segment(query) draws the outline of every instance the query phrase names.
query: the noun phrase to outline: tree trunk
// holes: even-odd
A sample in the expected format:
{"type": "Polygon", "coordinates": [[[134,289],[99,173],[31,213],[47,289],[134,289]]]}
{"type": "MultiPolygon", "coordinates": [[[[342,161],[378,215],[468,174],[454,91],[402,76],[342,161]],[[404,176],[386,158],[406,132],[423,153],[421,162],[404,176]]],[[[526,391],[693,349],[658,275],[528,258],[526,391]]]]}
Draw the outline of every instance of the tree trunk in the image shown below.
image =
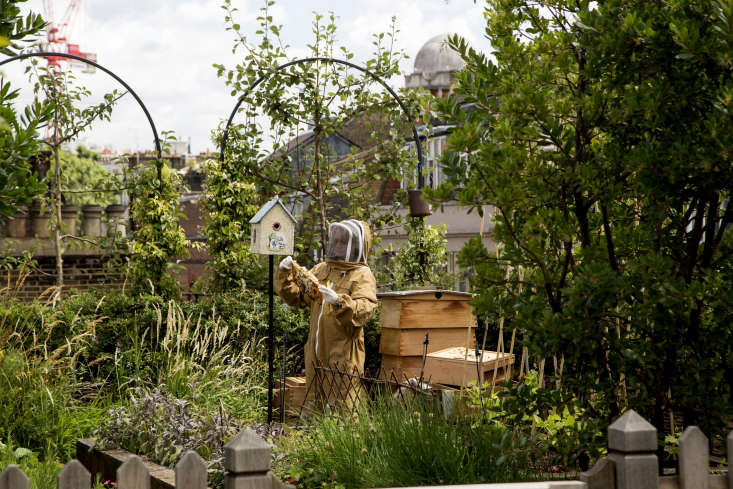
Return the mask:
{"type": "Polygon", "coordinates": [[[60,296],[62,288],[64,284],[63,271],[62,243],[61,234],[62,218],[61,207],[62,203],[61,180],[61,176],[59,152],[60,146],[55,144],[53,149],[55,160],[55,199],[54,199],[56,218],[56,223],[54,227],[57,278],[56,283],[58,288],[57,295],[60,296]]]}
{"type": "Polygon", "coordinates": [[[325,257],[326,244],[327,240],[327,225],[325,204],[323,188],[320,152],[320,129],[317,125],[314,131],[315,138],[314,143],[314,162],[316,174],[317,196],[320,217],[321,237],[321,261],[323,261],[325,257]]]}

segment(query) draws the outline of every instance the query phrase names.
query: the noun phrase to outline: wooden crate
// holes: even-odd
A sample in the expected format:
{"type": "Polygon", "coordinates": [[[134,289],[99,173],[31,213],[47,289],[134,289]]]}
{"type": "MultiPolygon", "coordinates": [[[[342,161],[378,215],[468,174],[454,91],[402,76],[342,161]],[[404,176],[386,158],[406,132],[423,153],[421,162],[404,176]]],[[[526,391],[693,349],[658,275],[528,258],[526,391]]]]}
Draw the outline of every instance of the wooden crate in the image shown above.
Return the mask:
{"type": "Polygon", "coordinates": [[[469,348],[467,355],[465,347],[454,347],[430,353],[426,357],[424,377],[435,383],[457,386],[463,386],[472,381],[478,380],[492,382],[495,367],[497,371],[496,381],[504,380],[508,372],[508,368],[514,364],[514,355],[507,353],[500,354],[496,352],[484,350],[480,355],[480,363],[478,373],[476,364],[477,360],[474,348],[469,348]]]}
{"type": "MultiPolygon", "coordinates": [[[[293,376],[285,378],[285,387],[284,391],[285,397],[285,414],[288,416],[298,416],[304,403],[306,392],[306,378],[303,376],[293,376]]],[[[281,404],[280,395],[281,391],[282,381],[279,381],[274,391],[273,402],[273,407],[279,411],[281,404]]]]}

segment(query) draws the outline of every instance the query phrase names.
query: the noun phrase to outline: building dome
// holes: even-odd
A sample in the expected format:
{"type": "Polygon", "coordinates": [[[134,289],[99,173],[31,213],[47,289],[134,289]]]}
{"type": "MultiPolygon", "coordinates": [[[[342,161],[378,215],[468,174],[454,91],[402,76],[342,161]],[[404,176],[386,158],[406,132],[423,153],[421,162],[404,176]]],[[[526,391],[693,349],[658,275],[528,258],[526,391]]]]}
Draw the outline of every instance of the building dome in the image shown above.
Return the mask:
{"type": "Polygon", "coordinates": [[[453,74],[464,68],[465,63],[458,53],[448,47],[447,42],[448,34],[441,34],[430,39],[421,48],[415,58],[413,73],[406,76],[406,88],[411,89],[420,87],[429,91],[434,95],[441,97],[450,92],[454,79],[453,74]]]}
{"type": "Polygon", "coordinates": [[[443,72],[454,72],[463,69],[465,63],[458,53],[450,48],[447,44],[448,34],[442,34],[434,37],[427,41],[419,51],[415,59],[414,66],[414,73],[428,73],[435,74],[443,72]]]}

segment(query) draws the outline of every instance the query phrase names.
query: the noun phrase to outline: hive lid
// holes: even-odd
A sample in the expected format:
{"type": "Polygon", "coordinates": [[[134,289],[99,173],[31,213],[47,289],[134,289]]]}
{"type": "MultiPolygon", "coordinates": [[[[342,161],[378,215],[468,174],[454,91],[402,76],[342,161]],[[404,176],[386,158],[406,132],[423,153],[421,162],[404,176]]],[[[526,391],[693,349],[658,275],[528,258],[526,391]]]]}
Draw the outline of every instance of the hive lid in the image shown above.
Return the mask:
{"type": "Polygon", "coordinates": [[[385,297],[406,297],[414,295],[435,294],[436,298],[440,298],[440,296],[449,294],[454,295],[464,296],[469,298],[474,296],[471,293],[451,290],[439,289],[429,289],[427,290],[407,290],[403,291],[381,292],[376,293],[378,298],[385,297]]]}
{"type": "MultiPolygon", "coordinates": [[[[477,358],[475,353],[475,349],[469,349],[466,355],[466,348],[462,346],[460,347],[451,347],[427,354],[427,357],[451,360],[464,361],[464,360],[475,363],[477,358]]],[[[481,355],[481,363],[485,363],[497,361],[509,363],[513,362],[514,355],[507,353],[501,353],[494,351],[483,350],[481,355]]]]}

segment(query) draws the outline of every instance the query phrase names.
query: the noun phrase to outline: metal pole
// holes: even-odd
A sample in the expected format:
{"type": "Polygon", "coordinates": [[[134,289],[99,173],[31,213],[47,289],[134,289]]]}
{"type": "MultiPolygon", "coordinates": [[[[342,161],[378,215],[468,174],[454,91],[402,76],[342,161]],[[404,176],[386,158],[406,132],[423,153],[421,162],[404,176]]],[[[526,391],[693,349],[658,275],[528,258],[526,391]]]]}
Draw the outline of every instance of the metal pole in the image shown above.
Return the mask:
{"type": "Polygon", "coordinates": [[[273,415],[273,398],[274,376],[274,290],[273,281],[274,255],[269,255],[269,317],[268,340],[268,412],[267,419],[268,425],[272,423],[273,415]]]}

